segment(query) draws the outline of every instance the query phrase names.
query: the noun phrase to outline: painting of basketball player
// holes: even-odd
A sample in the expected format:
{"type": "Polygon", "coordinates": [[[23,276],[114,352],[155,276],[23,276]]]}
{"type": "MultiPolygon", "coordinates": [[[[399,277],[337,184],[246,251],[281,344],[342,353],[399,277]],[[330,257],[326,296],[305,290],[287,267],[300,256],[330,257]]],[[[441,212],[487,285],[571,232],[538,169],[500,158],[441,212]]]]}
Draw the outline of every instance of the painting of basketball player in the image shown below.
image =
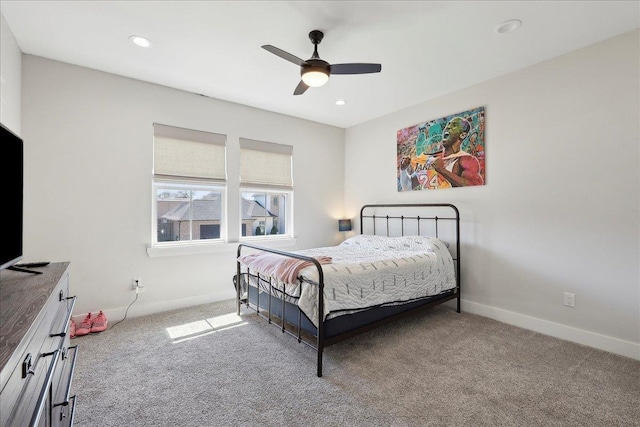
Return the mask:
{"type": "Polygon", "coordinates": [[[484,161],[485,157],[484,122],[484,106],[475,109],[439,118],[401,129],[397,133],[397,183],[398,191],[408,191],[442,189],[458,187],[485,185],[484,161]]]}
{"type": "Polygon", "coordinates": [[[461,146],[464,140],[467,136],[471,127],[470,123],[466,120],[460,117],[455,117],[447,123],[443,131],[441,142],[444,150],[436,156],[432,163],[433,168],[440,178],[445,180],[453,187],[472,186],[484,184],[482,176],[480,174],[480,165],[476,157],[469,153],[462,150],[461,146]]]}

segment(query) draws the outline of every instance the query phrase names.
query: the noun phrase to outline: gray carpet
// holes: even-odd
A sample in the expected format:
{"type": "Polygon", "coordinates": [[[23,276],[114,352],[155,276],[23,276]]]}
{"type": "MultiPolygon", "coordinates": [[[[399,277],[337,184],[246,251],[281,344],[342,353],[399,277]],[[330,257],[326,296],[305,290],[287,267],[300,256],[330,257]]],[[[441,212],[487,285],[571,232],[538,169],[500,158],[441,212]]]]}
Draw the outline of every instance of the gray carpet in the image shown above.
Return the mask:
{"type": "Polygon", "coordinates": [[[640,426],[640,362],[515,327],[486,318],[441,307],[388,325],[326,349],[323,379],[315,376],[315,352],[269,325],[250,311],[243,311],[242,320],[223,315],[236,312],[233,301],[228,301],[126,320],[108,331],[73,339],[80,349],[73,391],[78,394],[76,426],[494,426],[640,426]]]}

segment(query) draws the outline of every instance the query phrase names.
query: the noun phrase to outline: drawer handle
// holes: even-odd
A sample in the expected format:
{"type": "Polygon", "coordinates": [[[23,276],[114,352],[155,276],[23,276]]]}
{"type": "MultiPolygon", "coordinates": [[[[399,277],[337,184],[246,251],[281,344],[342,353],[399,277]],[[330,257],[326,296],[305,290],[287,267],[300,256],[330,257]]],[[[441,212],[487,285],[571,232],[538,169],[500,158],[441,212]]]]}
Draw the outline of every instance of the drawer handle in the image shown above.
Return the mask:
{"type": "Polygon", "coordinates": [[[72,381],[74,375],[78,353],[78,345],[68,347],[69,350],[74,349],[74,353],[71,365],[64,401],[59,403],[54,404],[53,407],[64,406],[68,406],[70,402],[70,396],[72,381]]]}
{"type": "Polygon", "coordinates": [[[22,377],[23,379],[27,377],[27,375],[31,374],[31,375],[35,374],[35,372],[32,368],[33,366],[32,361],[32,357],[30,353],[29,352],[23,361],[22,366],[22,377]]]}
{"type": "Polygon", "coordinates": [[[60,290],[59,295],[59,301],[68,300],[74,298],[76,297],[64,297],[64,293],[63,290],[60,290]]]}
{"type": "MultiPolygon", "coordinates": [[[[69,398],[73,400],[73,404],[71,408],[71,415],[70,417],[68,426],[71,427],[73,426],[74,418],[75,417],[76,401],[77,396],[75,395],[69,398]]],[[[63,419],[67,416],[63,407],[60,412],[60,416],[59,419],[62,425],[62,423],[63,419]]]]}
{"type": "Polygon", "coordinates": [[[71,409],[71,413],[69,423],[69,427],[72,427],[74,423],[75,414],[77,399],[77,395],[75,395],[70,398],[71,399],[73,400],[73,404],[71,409]]]}
{"type": "Polygon", "coordinates": [[[37,403],[35,412],[34,412],[29,426],[32,427],[39,425],[40,419],[44,410],[44,406],[48,396],[58,360],[58,355],[61,349],[58,349],[52,352],[42,354],[41,357],[53,356],[52,360],[47,373],[44,384],[40,392],[37,403]]]}
{"type": "Polygon", "coordinates": [[[75,297],[70,297],[66,299],[72,299],[71,307],[68,310],[67,317],[64,324],[64,329],[62,332],[55,334],[50,334],[50,337],[54,337],[58,336],[61,337],[65,337],[68,331],[70,322],[72,315],[73,309],[75,305],[77,298],[77,296],[73,296],[75,297]]]}

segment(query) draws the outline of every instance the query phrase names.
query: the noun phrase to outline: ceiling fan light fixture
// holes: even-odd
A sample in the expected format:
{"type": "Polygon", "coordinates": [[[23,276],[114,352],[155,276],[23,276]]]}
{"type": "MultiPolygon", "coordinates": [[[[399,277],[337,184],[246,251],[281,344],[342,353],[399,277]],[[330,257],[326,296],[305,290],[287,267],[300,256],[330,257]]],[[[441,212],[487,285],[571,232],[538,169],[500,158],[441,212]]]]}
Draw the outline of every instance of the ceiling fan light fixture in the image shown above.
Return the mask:
{"type": "Polygon", "coordinates": [[[271,45],[261,45],[265,50],[300,67],[300,72],[301,80],[293,91],[293,95],[302,95],[305,91],[311,87],[319,87],[325,85],[332,74],[344,75],[353,74],[360,74],[377,73],[381,71],[381,64],[361,63],[349,63],[331,64],[323,60],[319,57],[317,48],[324,35],[320,30],[314,30],[309,33],[309,37],[314,46],[314,50],[312,56],[306,61],[281,49],[271,45]]]}
{"type": "Polygon", "coordinates": [[[306,70],[302,73],[302,80],[307,86],[312,87],[318,87],[323,86],[327,82],[329,78],[329,74],[326,69],[318,68],[313,67],[306,70]]]}

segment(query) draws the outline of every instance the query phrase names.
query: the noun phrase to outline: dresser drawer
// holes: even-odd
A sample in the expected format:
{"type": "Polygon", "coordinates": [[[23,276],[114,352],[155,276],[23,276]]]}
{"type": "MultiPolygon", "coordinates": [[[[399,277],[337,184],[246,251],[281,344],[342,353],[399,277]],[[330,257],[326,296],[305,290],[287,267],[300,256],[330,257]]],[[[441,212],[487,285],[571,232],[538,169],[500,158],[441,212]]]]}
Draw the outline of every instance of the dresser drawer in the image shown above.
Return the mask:
{"type": "Polygon", "coordinates": [[[26,333],[2,370],[1,374],[3,387],[0,393],[0,426],[52,425],[52,400],[55,395],[51,393],[56,390],[63,374],[65,363],[61,353],[69,341],[68,332],[68,323],[75,300],[68,297],[69,279],[66,266],[61,276],[56,276],[57,282],[26,333]]]}
{"type": "Polygon", "coordinates": [[[55,350],[54,352],[46,354],[40,354],[35,365],[22,383],[22,388],[18,390],[13,396],[6,394],[6,390],[0,395],[3,401],[1,410],[8,415],[6,421],[4,413],[1,426],[14,427],[24,427],[34,425],[42,425],[43,421],[48,420],[49,416],[48,411],[45,409],[48,402],[48,390],[45,386],[49,378],[53,378],[59,359],[59,350],[55,350]]]}
{"type": "Polygon", "coordinates": [[[75,399],[71,399],[72,378],[77,358],[77,346],[70,347],[69,324],[76,299],[75,297],[68,297],[61,290],[58,295],[61,304],[55,318],[51,324],[50,334],[44,345],[54,350],[59,350],[57,356],[58,360],[49,383],[49,401],[42,405],[36,405],[37,410],[43,411],[38,417],[47,420],[44,425],[49,426],[69,426],[72,419],[71,411],[74,407],[75,399]]]}
{"type": "Polygon", "coordinates": [[[59,355],[60,359],[56,376],[53,381],[51,409],[51,426],[67,426],[71,425],[75,403],[75,397],[72,392],[73,379],[79,350],[77,345],[69,346],[68,338],[59,355]]]}

